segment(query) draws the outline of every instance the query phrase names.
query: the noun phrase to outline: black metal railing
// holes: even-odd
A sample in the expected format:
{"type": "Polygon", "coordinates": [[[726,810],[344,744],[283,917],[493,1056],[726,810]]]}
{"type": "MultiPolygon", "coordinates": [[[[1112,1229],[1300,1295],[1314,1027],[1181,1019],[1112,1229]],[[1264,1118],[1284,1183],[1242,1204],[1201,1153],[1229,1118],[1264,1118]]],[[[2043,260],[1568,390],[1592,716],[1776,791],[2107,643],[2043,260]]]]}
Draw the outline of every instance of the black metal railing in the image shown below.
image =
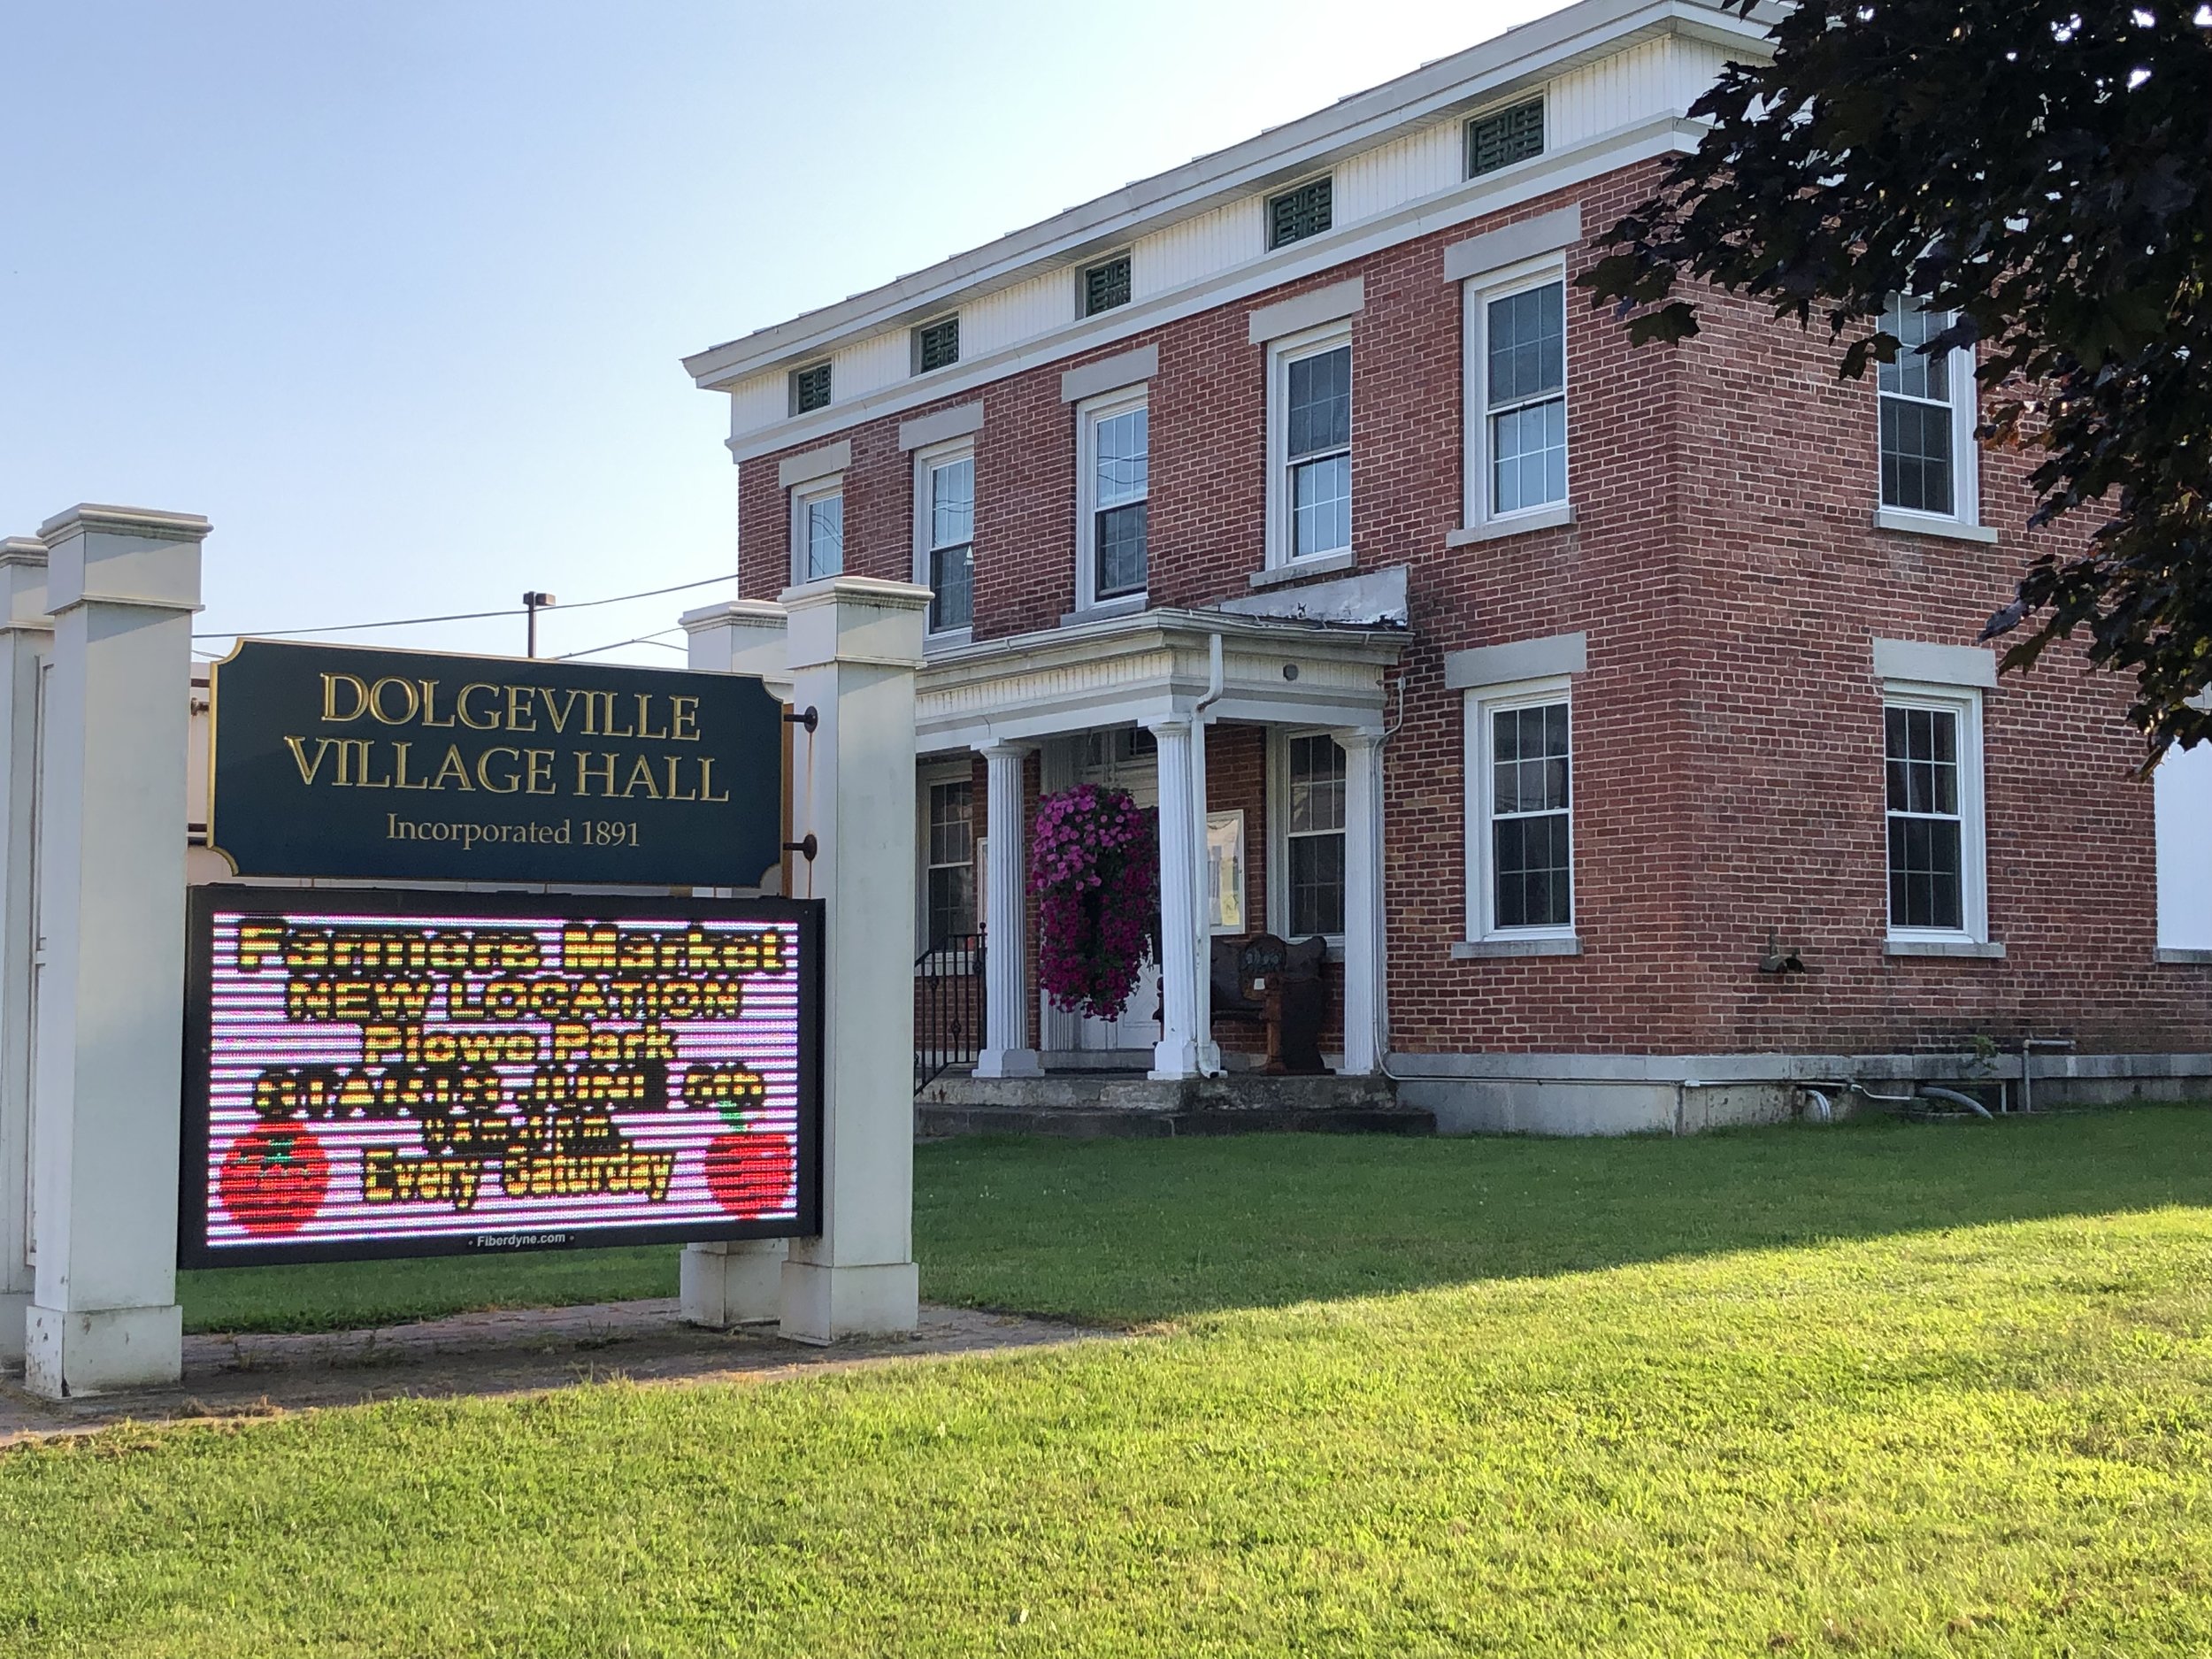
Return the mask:
{"type": "Polygon", "coordinates": [[[984,937],[979,933],[948,936],[922,952],[915,961],[915,1088],[918,1093],[937,1076],[953,1066],[973,1065],[979,1053],[984,1035],[984,937]]]}

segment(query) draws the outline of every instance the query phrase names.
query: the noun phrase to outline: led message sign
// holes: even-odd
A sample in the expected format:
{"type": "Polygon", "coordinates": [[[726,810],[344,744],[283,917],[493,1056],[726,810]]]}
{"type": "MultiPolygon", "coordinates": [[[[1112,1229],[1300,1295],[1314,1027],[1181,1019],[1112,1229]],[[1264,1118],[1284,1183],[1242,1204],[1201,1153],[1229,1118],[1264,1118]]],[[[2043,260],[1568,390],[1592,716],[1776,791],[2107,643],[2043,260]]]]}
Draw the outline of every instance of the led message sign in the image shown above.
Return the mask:
{"type": "Polygon", "coordinates": [[[685,902],[599,897],[211,887],[192,894],[180,1259],[190,1267],[639,1241],[796,1236],[818,1232],[820,905],[813,902],[685,902]]]}
{"type": "Polygon", "coordinates": [[[239,875],[752,887],[781,856],[783,731],[780,704],[757,679],[735,675],[249,640],[214,669],[210,841],[239,875]]]}

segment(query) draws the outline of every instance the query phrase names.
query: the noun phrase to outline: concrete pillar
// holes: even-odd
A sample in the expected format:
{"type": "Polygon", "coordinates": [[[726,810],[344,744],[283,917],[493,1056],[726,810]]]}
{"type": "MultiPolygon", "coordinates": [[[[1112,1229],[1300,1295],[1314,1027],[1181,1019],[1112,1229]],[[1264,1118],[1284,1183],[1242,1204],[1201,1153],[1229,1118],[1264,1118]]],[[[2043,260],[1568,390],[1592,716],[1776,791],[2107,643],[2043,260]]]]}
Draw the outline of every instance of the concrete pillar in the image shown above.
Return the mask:
{"type": "Polygon", "coordinates": [[[1039,1052],[1028,1046],[1026,958],[1026,833],[1023,772],[1025,747],[994,743],[981,748],[987,769],[987,851],[985,963],[985,1041],[973,1071],[979,1078],[1036,1077],[1042,1071],[1039,1052]]]}
{"type": "Polygon", "coordinates": [[[911,1332],[918,1324],[918,1274],[911,1256],[913,983],[910,943],[916,902],[914,689],[930,590],[913,585],[840,576],[785,591],[794,705],[816,710],[818,723],[795,760],[795,829],[818,837],[818,856],[795,878],[799,895],[826,900],[823,1233],[793,1241],[781,1279],[781,1333],[819,1344],[849,1335],[911,1332]]]}
{"type": "Polygon", "coordinates": [[[52,647],[52,624],[44,609],[48,557],[44,543],[33,538],[11,538],[0,542],[0,741],[5,744],[5,772],[0,774],[0,1362],[19,1363],[25,1353],[25,1319],[34,1285],[28,1244],[31,1086],[30,1025],[34,949],[33,838],[37,757],[37,699],[42,663],[52,647]]]}
{"type": "Polygon", "coordinates": [[[1149,1076],[1156,1079],[1176,1079],[1202,1074],[1214,1050],[1202,1021],[1200,918],[1198,887],[1206,810],[1206,782],[1197,765],[1191,717],[1177,715],[1146,723],[1156,739],[1158,772],[1163,1010],[1163,1028],[1149,1076]]]}
{"type": "Polygon", "coordinates": [[[786,634],[788,621],[783,606],[777,602],[742,599],[723,602],[684,613],[679,620],[687,635],[688,665],[692,670],[760,676],[772,694],[788,700],[792,680],[787,660],[786,634]]]}
{"type": "MultiPolygon", "coordinates": [[[[680,1313],[686,1322],[715,1328],[778,1320],[781,1312],[781,1273],[788,1249],[787,1240],[777,1239],[718,1241],[686,1245],[680,1258],[680,1313]]],[[[760,676],[773,695],[788,701],[792,681],[786,658],[787,617],[782,606],[775,602],[741,599],[718,603],[684,613],[679,620],[687,635],[688,665],[693,670],[760,676]]]]}
{"type": "Polygon", "coordinates": [[[27,1384],[49,1398],[175,1381],[181,1373],[181,1324],[175,1287],[182,1010],[190,619],[200,601],[200,544],[210,526],[196,516],[82,505],[42,525],[55,637],[42,735],[37,904],[43,953],[36,970],[33,1201],[38,1242],[34,1297],[27,1317],[27,1384]]]}
{"type": "Polygon", "coordinates": [[[1340,731],[1335,738],[1346,756],[1346,838],[1343,1071],[1348,1074],[1366,1075],[1379,1069],[1377,1041],[1381,1013],[1384,926],[1380,858],[1381,748],[1379,734],[1363,731],[1340,731]]]}

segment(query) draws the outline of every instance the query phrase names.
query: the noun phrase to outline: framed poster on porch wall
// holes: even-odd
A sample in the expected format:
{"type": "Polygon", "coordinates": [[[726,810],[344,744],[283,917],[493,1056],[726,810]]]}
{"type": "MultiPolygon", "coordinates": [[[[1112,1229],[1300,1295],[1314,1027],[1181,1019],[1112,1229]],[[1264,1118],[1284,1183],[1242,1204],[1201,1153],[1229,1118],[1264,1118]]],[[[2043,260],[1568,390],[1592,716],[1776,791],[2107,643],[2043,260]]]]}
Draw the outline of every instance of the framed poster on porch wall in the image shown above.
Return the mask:
{"type": "Polygon", "coordinates": [[[1217,933],[1241,933],[1247,931],[1246,880],[1246,820],[1243,810],[1208,812],[1206,835],[1206,901],[1210,928],[1217,933]]]}

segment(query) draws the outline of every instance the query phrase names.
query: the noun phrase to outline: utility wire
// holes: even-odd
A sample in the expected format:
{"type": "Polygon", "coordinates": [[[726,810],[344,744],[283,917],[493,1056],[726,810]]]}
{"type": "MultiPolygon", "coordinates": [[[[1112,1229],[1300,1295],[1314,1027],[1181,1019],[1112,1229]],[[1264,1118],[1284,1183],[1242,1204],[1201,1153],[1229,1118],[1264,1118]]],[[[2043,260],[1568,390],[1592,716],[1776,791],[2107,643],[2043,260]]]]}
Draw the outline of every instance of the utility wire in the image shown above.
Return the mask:
{"type": "MultiPolygon", "coordinates": [[[[255,637],[270,638],[378,629],[526,615],[525,607],[512,609],[280,630],[209,632],[193,634],[192,639],[255,637]]],[[[538,607],[541,611],[588,609],[685,591],[733,580],[733,574],[729,573],[654,589],[587,601],[538,607]]]]}
{"type": "Polygon", "coordinates": [[[657,634],[634,637],[581,650],[563,654],[551,659],[557,661],[575,659],[634,644],[656,646],[661,649],[687,652],[687,647],[669,642],[660,636],[677,630],[666,629],[657,634]]]}

